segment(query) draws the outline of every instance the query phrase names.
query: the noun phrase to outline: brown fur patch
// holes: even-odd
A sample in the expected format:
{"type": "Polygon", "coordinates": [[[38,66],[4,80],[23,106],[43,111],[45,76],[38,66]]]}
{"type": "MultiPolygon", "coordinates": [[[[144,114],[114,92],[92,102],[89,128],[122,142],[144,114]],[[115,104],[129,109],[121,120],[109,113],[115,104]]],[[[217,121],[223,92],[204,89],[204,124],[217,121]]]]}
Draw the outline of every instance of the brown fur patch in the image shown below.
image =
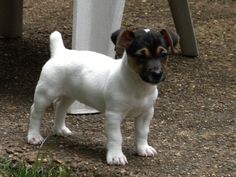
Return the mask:
{"type": "Polygon", "coordinates": [[[143,55],[147,58],[149,58],[151,56],[150,52],[148,48],[143,48],[139,49],[136,53],[136,55],[143,55]]]}
{"type": "Polygon", "coordinates": [[[126,30],[122,30],[117,38],[117,44],[116,42],[117,47],[126,48],[131,44],[134,38],[134,33],[132,31],[126,30]]]}
{"type": "Polygon", "coordinates": [[[167,51],[164,47],[160,46],[157,48],[157,56],[160,56],[161,52],[163,52],[163,51],[167,53],[167,51]]]}
{"type": "Polygon", "coordinates": [[[143,65],[140,63],[138,63],[137,58],[129,56],[128,59],[128,63],[131,68],[137,73],[141,73],[143,69],[143,65]]]}

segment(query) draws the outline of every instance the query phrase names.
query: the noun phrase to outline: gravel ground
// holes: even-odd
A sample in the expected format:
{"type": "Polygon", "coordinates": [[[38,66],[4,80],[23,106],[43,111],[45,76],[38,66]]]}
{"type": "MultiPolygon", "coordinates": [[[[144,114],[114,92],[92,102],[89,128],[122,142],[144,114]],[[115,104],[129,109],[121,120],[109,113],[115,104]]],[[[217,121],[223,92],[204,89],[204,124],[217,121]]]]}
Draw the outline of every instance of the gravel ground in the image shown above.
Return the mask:
{"type": "MultiPolygon", "coordinates": [[[[124,151],[130,163],[125,167],[109,166],[105,164],[105,140],[103,123],[104,119],[104,114],[75,116],[70,114],[67,118],[68,126],[76,133],[69,138],[53,137],[51,129],[53,118],[52,108],[49,108],[44,118],[42,131],[45,136],[49,135],[46,142],[40,151],[45,157],[44,162],[52,160],[69,168],[73,171],[72,176],[138,176],[142,177],[165,176],[224,176],[230,177],[236,176],[236,136],[235,132],[236,126],[235,122],[236,114],[236,41],[236,4],[235,0],[189,0],[192,12],[200,54],[198,58],[188,58],[180,56],[170,56],[167,81],[159,86],[160,96],[155,107],[155,116],[151,125],[150,142],[158,151],[158,155],[153,158],[144,158],[135,156],[133,149],[133,120],[127,119],[123,124],[124,142],[124,151]]],[[[12,159],[21,160],[27,163],[32,163],[35,159],[40,147],[28,145],[25,140],[28,123],[30,105],[32,104],[33,94],[42,65],[49,59],[48,36],[54,29],[62,32],[66,47],[71,47],[72,19],[72,0],[43,1],[35,0],[24,0],[24,30],[22,39],[0,39],[0,127],[0,155],[9,155],[12,159]]],[[[135,28],[149,27],[158,30],[163,28],[174,29],[167,1],[145,0],[127,0],[124,16],[123,26],[135,28]]]]}

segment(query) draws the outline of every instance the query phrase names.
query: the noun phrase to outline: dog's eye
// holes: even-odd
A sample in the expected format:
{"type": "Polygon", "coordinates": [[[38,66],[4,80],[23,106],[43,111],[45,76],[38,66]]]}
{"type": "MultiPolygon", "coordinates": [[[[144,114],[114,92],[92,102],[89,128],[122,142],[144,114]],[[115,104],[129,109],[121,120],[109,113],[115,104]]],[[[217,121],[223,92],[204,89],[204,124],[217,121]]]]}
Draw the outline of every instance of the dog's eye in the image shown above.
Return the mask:
{"type": "Polygon", "coordinates": [[[160,52],[160,56],[163,58],[166,58],[167,56],[167,52],[163,50],[163,51],[160,52]]]}

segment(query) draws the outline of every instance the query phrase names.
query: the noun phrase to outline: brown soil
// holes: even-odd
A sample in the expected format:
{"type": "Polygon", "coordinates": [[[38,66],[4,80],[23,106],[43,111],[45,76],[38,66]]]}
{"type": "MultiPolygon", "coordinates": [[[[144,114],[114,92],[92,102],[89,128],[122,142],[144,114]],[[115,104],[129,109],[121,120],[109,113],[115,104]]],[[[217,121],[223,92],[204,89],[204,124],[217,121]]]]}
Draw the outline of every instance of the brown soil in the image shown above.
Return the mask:
{"type": "MultiPolygon", "coordinates": [[[[236,0],[189,0],[192,12],[200,54],[198,58],[188,58],[180,56],[170,56],[167,81],[159,86],[160,95],[155,108],[155,116],[151,125],[150,142],[158,151],[158,155],[153,158],[143,158],[134,155],[133,146],[133,120],[129,119],[124,123],[124,151],[129,161],[126,167],[108,166],[105,162],[105,139],[103,126],[104,114],[93,115],[67,116],[68,126],[76,133],[71,137],[65,138],[49,136],[41,151],[45,156],[45,161],[53,160],[66,166],[74,171],[74,176],[138,176],[142,177],[167,176],[236,176],[236,134],[235,130],[236,106],[236,24],[236,0]]],[[[32,101],[34,89],[42,66],[49,57],[48,42],[48,36],[54,29],[62,32],[67,47],[71,47],[72,15],[72,0],[43,1],[35,0],[24,0],[24,30],[22,39],[0,39],[0,123],[0,155],[8,155],[14,159],[20,159],[31,164],[35,159],[40,147],[28,145],[25,140],[28,123],[29,112],[32,101]]],[[[150,27],[156,30],[164,28],[173,29],[174,27],[168,6],[167,1],[145,0],[127,0],[124,16],[123,26],[135,28],[150,27]]],[[[51,128],[53,118],[52,109],[49,109],[44,118],[42,131],[44,136],[52,134],[51,128]]]]}

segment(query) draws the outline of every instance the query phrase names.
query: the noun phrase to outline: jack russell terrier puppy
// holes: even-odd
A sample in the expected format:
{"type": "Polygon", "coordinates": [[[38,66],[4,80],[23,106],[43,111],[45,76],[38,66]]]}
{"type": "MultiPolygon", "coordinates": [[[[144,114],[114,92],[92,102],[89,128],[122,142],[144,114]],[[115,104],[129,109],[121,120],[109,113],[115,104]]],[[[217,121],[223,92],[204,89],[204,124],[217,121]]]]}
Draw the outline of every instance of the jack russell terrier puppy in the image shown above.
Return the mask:
{"type": "Polygon", "coordinates": [[[34,93],[34,101],[32,106],[27,140],[29,144],[40,144],[44,141],[40,133],[41,119],[47,107],[54,102],[55,112],[55,118],[54,131],[56,135],[67,136],[72,134],[65,122],[66,111],[73,102],[77,100],[100,111],[105,113],[106,118],[105,123],[105,129],[107,140],[107,152],[106,159],[108,164],[115,165],[124,165],[128,163],[126,157],[122,151],[121,121],[128,116],[134,117],[135,121],[135,148],[138,155],[143,156],[153,156],[157,153],[155,149],[148,144],[149,125],[154,113],[154,105],[158,95],[157,84],[165,79],[165,65],[167,58],[167,51],[170,46],[174,53],[178,37],[174,33],[170,33],[165,30],[157,32],[148,29],[135,31],[122,29],[113,33],[111,37],[116,46],[116,49],[125,49],[122,59],[115,60],[105,55],[89,51],[78,51],[65,49],[60,32],[53,32],[50,36],[50,47],[51,57],[42,68],[41,74],[34,93]]]}

